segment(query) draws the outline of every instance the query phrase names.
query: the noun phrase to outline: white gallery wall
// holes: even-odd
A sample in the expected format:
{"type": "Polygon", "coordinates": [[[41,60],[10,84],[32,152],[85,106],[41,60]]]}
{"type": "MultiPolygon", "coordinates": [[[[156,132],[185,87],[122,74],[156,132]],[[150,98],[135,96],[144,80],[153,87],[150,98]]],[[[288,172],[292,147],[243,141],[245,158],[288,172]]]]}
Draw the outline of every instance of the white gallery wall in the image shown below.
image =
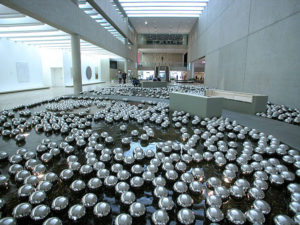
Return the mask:
{"type": "MultiPolygon", "coordinates": [[[[81,55],[81,66],[82,80],[82,84],[91,84],[99,82],[102,82],[101,77],[101,57],[98,55],[83,53],[81,55]],[[92,75],[91,79],[87,79],[86,74],[86,70],[89,65],[92,71],[92,75]],[[96,79],[96,71],[98,74],[98,79],[96,79]]],[[[65,86],[72,86],[73,84],[72,69],[72,61],[71,52],[69,51],[64,51],[62,52],[63,56],[63,64],[64,78],[65,86]]]]}
{"type": "Polygon", "coordinates": [[[5,38],[0,38],[0,92],[12,91],[19,90],[36,88],[40,88],[45,86],[44,82],[42,65],[40,53],[38,48],[20,43],[14,42],[9,40],[5,38]]]}
{"type": "Polygon", "coordinates": [[[62,50],[57,49],[53,49],[41,48],[40,51],[40,53],[42,61],[43,75],[44,83],[45,85],[50,87],[52,85],[51,78],[51,68],[63,68],[63,61],[62,54],[62,50]]]}
{"type": "MultiPolygon", "coordinates": [[[[47,87],[51,87],[53,82],[53,70],[58,70],[62,71],[63,81],[62,86],[73,86],[72,69],[72,62],[70,50],[41,48],[29,45],[19,42],[15,42],[4,38],[0,38],[0,93],[5,92],[25,90],[47,87]]],[[[82,84],[89,84],[101,82],[102,73],[108,74],[110,73],[109,68],[105,68],[101,69],[101,60],[108,60],[107,57],[89,53],[82,53],[81,56],[82,84]],[[90,66],[92,73],[91,79],[86,78],[86,68],[90,66]],[[96,73],[98,74],[98,78],[96,78],[96,73]]]]}
{"type": "Polygon", "coordinates": [[[205,84],[210,87],[229,90],[265,94],[269,96],[269,100],[275,103],[300,108],[300,65],[299,61],[300,55],[300,0],[211,0],[196,24],[194,26],[189,36],[189,61],[193,61],[205,56],[206,65],[205,70],[205,84]]]}

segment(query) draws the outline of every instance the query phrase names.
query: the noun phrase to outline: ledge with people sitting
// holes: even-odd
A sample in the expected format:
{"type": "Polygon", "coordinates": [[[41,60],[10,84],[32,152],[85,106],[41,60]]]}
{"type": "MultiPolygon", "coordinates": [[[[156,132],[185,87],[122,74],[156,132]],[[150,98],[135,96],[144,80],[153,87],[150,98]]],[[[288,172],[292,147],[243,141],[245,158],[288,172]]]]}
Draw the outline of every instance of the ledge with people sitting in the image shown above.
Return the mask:
{"type": "Polygon", "coordinates": [[[153,81],[142,81],[142,83],[141,83],[143,88],[150,88],[163,87],[167,87],[168,83],[169,82],[163,81],[161,81],[161,78],[157,76],[156,76],[151,80],[153,81]]]}

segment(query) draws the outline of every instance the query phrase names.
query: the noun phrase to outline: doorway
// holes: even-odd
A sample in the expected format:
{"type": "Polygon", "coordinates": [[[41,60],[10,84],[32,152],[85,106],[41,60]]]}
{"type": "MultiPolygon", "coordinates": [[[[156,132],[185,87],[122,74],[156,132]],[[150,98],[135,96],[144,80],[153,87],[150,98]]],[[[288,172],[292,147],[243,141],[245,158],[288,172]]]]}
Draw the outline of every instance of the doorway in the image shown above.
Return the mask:
{"type": "Polygon", "coordinates": [[[202,84],[204,83],[205,71],[205,56],[199,59],[194,62],[194,76],[195,82],[201,83],[202,84]]]}
{"type": "Polygon", "coordinates": [[[63,69],[60,67],[52,67],[54,68],[50,68],[51,72],[51,83],[52,87],[59,87],[64,86],[63,69]]]}

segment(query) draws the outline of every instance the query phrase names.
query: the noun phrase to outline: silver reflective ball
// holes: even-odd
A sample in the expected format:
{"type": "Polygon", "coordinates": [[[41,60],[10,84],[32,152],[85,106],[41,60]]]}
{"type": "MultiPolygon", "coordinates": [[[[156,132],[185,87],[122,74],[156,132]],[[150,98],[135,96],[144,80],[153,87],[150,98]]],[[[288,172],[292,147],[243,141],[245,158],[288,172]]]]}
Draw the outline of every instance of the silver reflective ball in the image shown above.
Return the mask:
{"type": "Polygon", "coordinates": [[[160,209],[160,210],[155,211],[152,215],[151,217],[152,221],[155,225],[164,225],[168,224],[169,220],[169,218],[168,213],[164,210],[160,209]]]}
{"type": "Polygon", "coordinates": [[[182,209],[178,211],[180,212],[177,213],[177,217],[180,223],[183,224],[188,225],[194,223],[195,219],[195,216],[193,211],[189,209],[185,208],[182,209]]]}
{"type": "Polygon", "coordinates": [[[40,204],[42,205],[38,205],[32,209],[31,214],[30,216],[32,220],[36,221],[40,221],[46,218],[49,214],[51,210],[49,209],[51,208],[46,205],[40,204]]]}
{"type": "Polygon", "coordinates": [[[300,212],[300,203],[298,202],[292,201],[294,202],[290,202],[289,206],[289,210],[293,213],[295,214],[300,212]]]}
{"type": "Polygon", "coordinates": [[[68,213],[68,218],[73,221],[77,221],[84,217],[86,213],[86,209],[83,205],[79,204],[76,204],[69,208],[68,213]]]}
{"type": "Polygon", "coordinates": [[[294,222],[289,216],[280,214],[281,215],[276,215],[273,220],[275,225],[291,225],[295,224],[294,222]]]}
{"type": "Polygon", "coordinates": [[[246,221],[246,217],[244,213],[241,210],[234,208],[230,209],[227,212],[226,218],[233,224],[244,224],[246,221]]]}
{"type": "Polygon", "coordinates": [[[223,220],[224,219],[224,215],[222,211],[217,207],[209,207],[206,211],[206,217],[212,222],[219,222],[223,220]]]}
{"type": "Polygon", "coordinates": [[[129,184],[128,184],[125,182],[119,182],[115,187],[115,191],[119,194],[121,194],[125,192],[129,191],[130,187],[129,184]]]}
{"type": "Polygon", "coordinates": [[[146,211],[146,210],[145,206],[141,203],[137,202],[135,202],[131,204],[129,210],[131,216],[134,217],[139,217],[144,215],[146,211]]]}
{"type": "Polygon", "coordinates": [[[82,197],[81,201],[84,206],[88,208],[88,207],[92,207],[97,203],[98,199],[96,195],[92,193],[88,193],[86,194],[82,197]]]}
{"type": "Polygon", "coordinates": [[[222,201],[221,197],[220,197],[216,195],[209,195],[208,197],[207,195],[206,202],[209,206],[214,207],[220,208],[222,205],[222,201]]]}
{"type": "Polygon", "coordinates": [[[271,211],[271,207],[266,201],[262,200],[255,200],[253,203],[253,208],[257,210],[258,211],[262,212],[264,214],[269,214],[271,211]]]}
{"type": "Polygon", "coordinates": [[[99,189],[102,185],[102,182],[99,178],[95,177],[93,178],[92,178],[89,180],[87,185],[88,187],[91,191],[99,189]]]}
{"type": "Polygon", "coordinates": [[[187,184],[185,184],[185,183],[181,181],[177,181],[173,186],[173,190],[178,193],[183,193],[187,192],[188,188],[187,184]]]}
{"type": "Polygon", "coordinates": [[[85,189],[86,185],[84,181],[80,180],[76,180],[72,182],[70,186],[70,189],[75,192],[79,192],[85,189]]]}
{"type": "Polygon", "coordinates": [[[264,214],[261,212],[255,209],[251,209],[249,210],[245,213],[246,215],[247,220],[251,223],[256,224],[264,224],[265,220],[264,214]]]}
{"type": "Polygon", "coordinates": [[[17,222],[15,218],[11,217],[3,217],[5,218],[1,218],[0,221],[0,225],[17,225],[17,222]]]}
{"type": "Polygon", "coordinates": [[[117,184],[118,180],[119,179],[115,176],[111,175],[109,176],[107,176],[104,180],[104,182],[105,186],[109,187],[113,187],[117,184]]]}
{"type": "Polygon", "coordinates": [[[163,176],[159,176],[155,178],[154,178],[152,182],[153,185],[156,186],[165,186],[166,185],[166,181],[165,178],[161,177],[163,176]]]}
{"type": "Polygon", "coordinates": [[[132,223],[132,217],[130,215],[123,213],[121,214],[119,214],[116,218],[114,224],[117,225],[131,225],[132,223]]]}
{"type": "Polygon", "coordinates": [[[168,195],[168,191],[165,187],[161,186],[157,186],[154,190],[154,196],[158,198],[167,197],[168,195]]]}
{"type": "Polygon", "coordinates": [[[216,177],[210,177],[207,181],[207,187],[211,189],[213,189],[218,186],[220,186],[222,183],[220,179],[216,177]]]}
{"type": "Polygon", "coordinates": [[[167,211],[172,210],[174,208],[175,204],[171,198],[167,197],[162,197],[161,199],[160,197],[158,204],[159,208],[160,208],[167,211]]]}
{"type": "Polygon", "coordinates": [[[55,198],[52,202],[51,206],[52,210],[57,211],[61,211],[67,208],[67,207],[69,203],[68,198],[63,196],[59,196],[55,198]]]}
{"type": "Polygon", "coordinates": [[[268,189],[268,183],[266,181],[258,179],[255,179],[253,183],[253,186],[262,190],[265,191],[268,189]]]}
{"type": "Polygon", "coordinates": [[[49,218],[45,221],[44,221],[43,225],[63,225],[63,224],[62,220],[56,217],[52,217],[50,218],[49,218]]]}
{"type": "Polygon", "coordinates": [[[130,205],[131,204],[135,201],[136,197],[134,193],[129,191],[122,193],[121,196],[121,202],[126,205],[130,205]]]}
{"type": "Polygon", "coordinates": [[[265,198],[265,194],[264,193],[261,189],[254,187],[252,189],[251,187],[248,191],[248,197],[251,198],[256,199],[254,200],[259,199],[263,199],[265,198]]]}
{"type": "Polygon", "coordinates": [[[245,196],[245,192],[243,188],[239,186],[235,185],[233,185],[230,189],[230,193],[233,198],[238,199],[238,200],[243,198],[245,196]]]}
{"type": "Polygon", "coordinates": [[[130,181],[130,185],[134,188],[138,188],[142,187],[144,183],[144,179],[143,178],[138,176],[135,176],[131,178],[130,181]]]}
{"type": "Polygon", "coordinates": [[[194,194],[201,194],[203,191],[203,186],[201,182],[197,181],[194,181],[190,183],[189,186],[190,191],[194,194]]]}
{"type": "Polygon", "coordinates": [[[19,219],[24,218],[30,215],[32,208],[31,204],[27,203],[21,203],[19,204],[15,207],[14,208],[12,214],[14,218],[19,219]]]}
{"type": "Polygon", "coordinates": [[[101,202],[97,203],[94,207],[93,212],[95,216],[99,218],[108,216],[110,213],[111,212],[111,208],[109,204],[105,202],[101,202]]]}
{"type": "Polygon", "coordinates": [[[29,202],[34,205],[42,203],[46,198],[47,196],[45,192],[44,191],[40,191],[38,190],[34,192],[30,195],[29,200],[29,202]]]}
{"type": "Polygon", "coordinates": [[[129,172],[126,170],[122,170],[117,173],[117,178],[122,181],[124,181],[128,179],[129,179],[130,175],[131,176],[130,172],[129,172]]]}
{"type": "Polygon", "coordinates": [[[223,200],[227,200],[230,195],[230,193],[228,189],[226,187],[222,186],[219,186],[215,188],[214,191],[216,196],[218,196],[223,200]]]}
{"type": "Polygon", "coordinates": [[[190,195],[186,194],[180,194],[177,199],[177,204],[180,206],[184,208],[187,208],[192,206],[194,201],[193,200],[190,195]]]}

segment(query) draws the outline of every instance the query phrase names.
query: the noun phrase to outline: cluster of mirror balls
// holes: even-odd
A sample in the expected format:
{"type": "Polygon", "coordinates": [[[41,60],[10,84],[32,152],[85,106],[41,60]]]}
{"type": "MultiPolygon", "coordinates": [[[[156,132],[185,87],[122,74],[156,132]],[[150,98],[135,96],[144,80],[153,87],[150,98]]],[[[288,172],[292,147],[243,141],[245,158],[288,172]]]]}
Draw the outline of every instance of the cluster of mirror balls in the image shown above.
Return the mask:
{"type": "Polygon", "coordinates": [[[300,110],[296,108],[286,107],[288,106],[282,105],[273,104],[270,102],[268,102],[266,112],[262,112],[255,114],[258,116],[264,117],[266,118],[278,120],[284,122],[291,124],[300,125],[300,110]]]}
{"type": "MultiPolygon", "coordinates": [[[[195,224],[199,217],[193,208],[196,199],[202,198],[205,202],[205,218],[199,218],[213,224],[263,224],[270,220],[276,225],[291,224],[300,224],[300,155],[299,151],[291,149],[274,137],[240,125],[226,118],[200,118],[181,111],[169,112],[168,104],[160,102],[144,102],[137,104],[131,104],[126,101],[117,101],[95,96],[72,97],[68,99],[61,97],[46,103],[48,111],[31,112],[27,107],[12,111],[2,111],[0,116],[1,134],[4,138],[14,138],[18,143],[26,142],[25,133],[33,129],[38,133],[54,133],[62,135],[63,141],[57,142],[47,138],[42,139],[35,149],[18,148],[13,154],[6,152],[4,148],[0,153],[0,166],[8,164],[8,174],[0,173],[0,188],[2,193],[6,193],[12,186],[17,186],[17,202],[9,216],[0,219],[0,225],[31,223],[50,225],[64,224],[63,217],[72,223],[81,223],[90,216],[105,221],[111,219],[112,209],[110,204],[99,197],[99,193],[110,192],[120,203],[122,212],[113,219],[112,224],[119,225],[142,224],[145,219],[156,225],[168,224],[174,216],[178,224],[195,224]],[[150,143],[155,137],[155,129],[150,126],[156,126],[167,131],[170,126],[179,131],[181,140],[166,140],[157,142],[155,148],[145,150],[141,147],[136,147],[130,155],[125,154],[133,139],[137,139],[142,143],[150,143]],[[272,210],[272,204],[264,199],[270,187],[287,190],[289,202],[288,208],[289,213],[276,215],[272,218],[268,217],[272,210]],[[137,193],[149,187],[155,201],[152,206],[156,209],[146,219],[147,207],[137,199],[137,193]],[[116,128],[122,135],[120,141],[104,129],[99,131],[93,130],[93,123],[104,123],[110,126],[118,122],[123,124],[116,128]],[[47,202],[49,195],[62,184],[67,186],[73,197],[77,198],[77,204],[71,204],[68,196],[61,194],[47,202]],[[251,207],[245,211],[238,208],[230,208],[225,211],[222,206],[230,199],[237,201],[251,201],[251,207]],[[215,169],[221,171],[222,176],[213,176],[207,177],[202,167],[205,162],[215,164],[215,169]],[[54,172],[49,170],[51,163],[55,163],[58,158],[64,158],[67,168],[54,172]],[[69,104],[70,109],[85,109],[78,113],[64,113],[69,104]],[[87,108],[93,105],[99,110],[93,114],[89,114],[87,108]],[[130,123],[138,123],[141,129],[130,129],[130,123]],[[118,141],[123,147],[115,146],[118,141]],[[199,149],[199,143],[204,149],[199,149]],[[78,156],[83,154],[83,160],[78,156]]],[[[0,211],[4,211],[8,203],[3,196],[0,200],[0,211]]],[[[114,93],[119,93],[117,88],[114,93]]]]}
{"type": "Polygon", "coordinates": [[[93,92],[98,95],[111,95],[130,96],[145,97],[154,98],[165,99],[169,99],[169,93],[174,92],[189,93],[187,94],[205,95],[207,88],[208,87],[196,85],[198,86],[186,85],[179,84],[177,85],[170,86],[163,88],[144,88],[140,87],[126,86],[102,88],[94,92],[93,90],[93,92]]]}

